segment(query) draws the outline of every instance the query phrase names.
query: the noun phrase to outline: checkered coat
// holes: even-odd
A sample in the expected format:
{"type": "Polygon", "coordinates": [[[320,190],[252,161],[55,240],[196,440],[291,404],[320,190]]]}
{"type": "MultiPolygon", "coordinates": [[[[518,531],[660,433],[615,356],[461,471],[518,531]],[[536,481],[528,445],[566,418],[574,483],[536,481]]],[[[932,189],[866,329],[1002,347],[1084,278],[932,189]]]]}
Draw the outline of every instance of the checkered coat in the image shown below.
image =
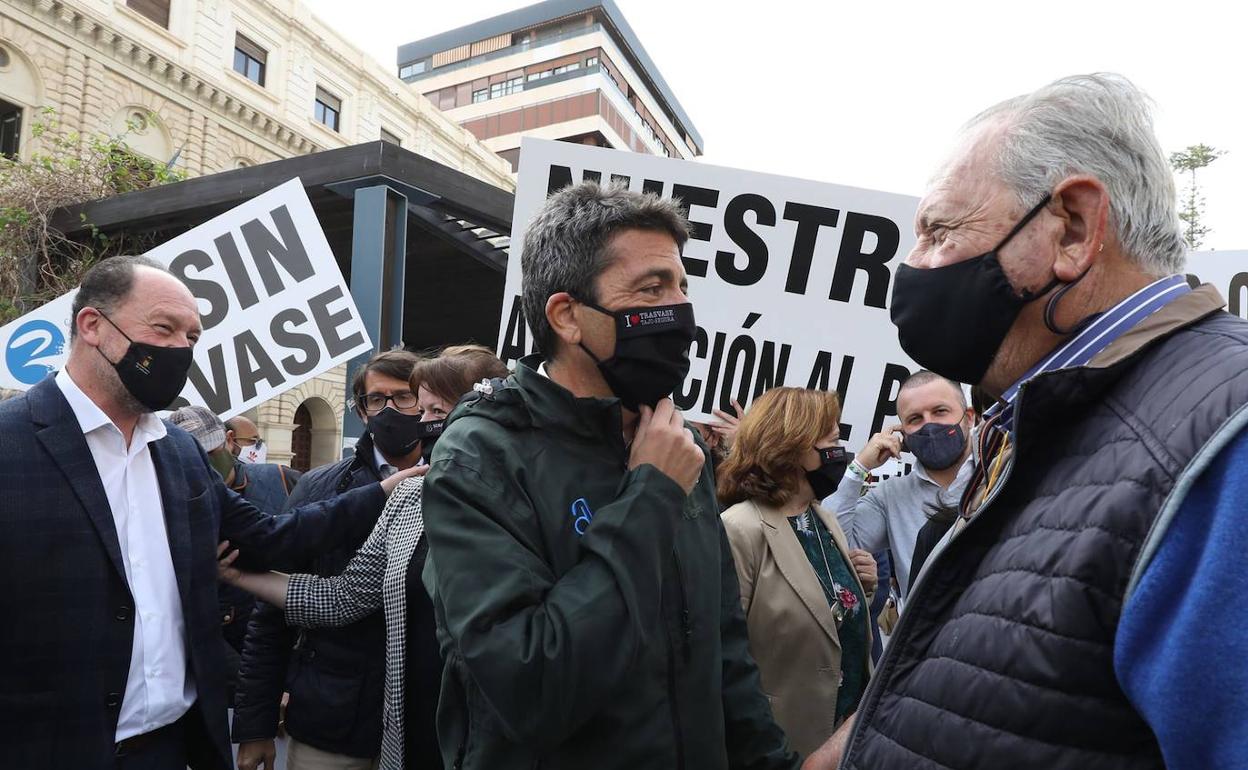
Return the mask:
{"type": "Polygon", "coordinates": [[[405,687],[408,622],[406,579],[410,562],[423,537],[424,525],[421,508],[423,478],[417,477],[402,482],[389,499],[373,531],[341,574],[330,577],[301,574],[292,575],[287,591],[285,615],[287,623],[294,626],[348,625],[383,607],[387,631],[381,770],[404,770],[405,687]]]}

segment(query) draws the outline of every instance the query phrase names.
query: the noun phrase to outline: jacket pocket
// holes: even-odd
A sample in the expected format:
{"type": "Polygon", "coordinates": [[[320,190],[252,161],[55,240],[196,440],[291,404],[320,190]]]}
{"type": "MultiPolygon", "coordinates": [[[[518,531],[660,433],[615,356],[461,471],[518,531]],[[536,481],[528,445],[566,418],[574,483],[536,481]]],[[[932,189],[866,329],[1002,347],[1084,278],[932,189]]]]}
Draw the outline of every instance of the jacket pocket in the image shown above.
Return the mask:
{"type": "Polygon", "coordinates": [[[332,742],[347,741],[352,738],[359,718],[361,692],[363,688],[363,675],[322,669],[314,665],[299,665],[294,667],[289,683],[291,697],[286,716],[287,730],[293,735],[315,736],[320,740],[332,742]]]}
{"type": "Polygon", "coordinates": [[[444,762],[450,770],[462,769],[469,746],[471,727],[471,717],[465,695],[465,678],[462,674],[462,662],[457,653],[452,652],[448,664],[444,667],[436,718],[437,732],[443,755],[444,762]],[[452,750],[449,764],[445,761],[452,750]]]}

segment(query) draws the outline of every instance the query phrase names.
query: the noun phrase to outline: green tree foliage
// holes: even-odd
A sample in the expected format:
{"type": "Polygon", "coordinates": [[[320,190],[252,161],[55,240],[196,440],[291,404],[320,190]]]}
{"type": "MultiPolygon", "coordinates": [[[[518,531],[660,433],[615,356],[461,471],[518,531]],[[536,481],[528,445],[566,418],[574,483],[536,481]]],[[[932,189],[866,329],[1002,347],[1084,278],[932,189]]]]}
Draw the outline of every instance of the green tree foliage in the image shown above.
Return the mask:
{"type": "Polygon", "coordinates": [[[88,239],[72,239],[55,230],[50,223],[55,212],[64,208],[185,178],[185,174],[133,151],[125,142],[125,136],[138,127],[130,123],[122,136],[84,135],[62,129],[52,109],[44,109],[31,130],[40,147],[28,160],[0,159],[0,325],[75,287],[84,271],[97,260],[114,254],[142,252],[152,245],[126,236],[106,236],[82,220],[88,239]]]}
{"type": "Polygon", "coordinates": [[[1170,157],[1170,164],[1176,172],[1189,174],[1184,197],[1180,200],[1179,217],[1184,225],[1184,238],[1190,250],[1196,250],[1203,244],[1204,238],[1211,230],[1202,223],[1205,206],[1205,198],[1200,194],[1195,174],[1226,153],[1204,144],[1190,145],[1181,152],[1173,152],[1170,157]]]}

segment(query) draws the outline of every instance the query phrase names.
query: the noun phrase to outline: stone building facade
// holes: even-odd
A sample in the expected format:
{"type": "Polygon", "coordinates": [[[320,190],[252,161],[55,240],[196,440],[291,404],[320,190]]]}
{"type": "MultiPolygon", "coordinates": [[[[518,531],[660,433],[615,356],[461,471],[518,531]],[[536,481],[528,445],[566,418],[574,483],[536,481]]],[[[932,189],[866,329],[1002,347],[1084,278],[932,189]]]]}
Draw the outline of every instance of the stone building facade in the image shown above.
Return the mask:
{"type": "MultiPolygon", "coordinates": [[[[32,125],[41,120],[55,120],[62,132],[119,135],[136,126],[125,138],[135,150],[197,176],[382,138],[507,190],[515,187],[510,165],[381,65],[342,38],[295,0],[3,0],[0,11],[0,152],[25,159],[39,144],[32,125]]],[[[347,406],[344,369],[339,367],[257,408],[250,413],[269,445],[269,457],[275,461],[313,467],[340,457],[342,415],[347,406]]]]}

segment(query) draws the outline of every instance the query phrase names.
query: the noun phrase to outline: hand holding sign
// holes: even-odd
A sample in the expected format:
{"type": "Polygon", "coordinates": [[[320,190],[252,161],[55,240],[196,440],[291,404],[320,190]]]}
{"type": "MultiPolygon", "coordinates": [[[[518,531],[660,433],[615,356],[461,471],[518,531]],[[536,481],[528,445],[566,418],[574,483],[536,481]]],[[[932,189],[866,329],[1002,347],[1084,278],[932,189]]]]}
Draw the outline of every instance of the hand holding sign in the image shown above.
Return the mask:
{"type": "Polygon", "coordinates": [[[725,447],[731,448],[741,420],[744,416],[744,410],[734,397],[732,405],[736,415],[731,415],[721,409],[714,409],[712,413],[720,422],[710,424],[710,428],[719,436],[725,447]]]}

